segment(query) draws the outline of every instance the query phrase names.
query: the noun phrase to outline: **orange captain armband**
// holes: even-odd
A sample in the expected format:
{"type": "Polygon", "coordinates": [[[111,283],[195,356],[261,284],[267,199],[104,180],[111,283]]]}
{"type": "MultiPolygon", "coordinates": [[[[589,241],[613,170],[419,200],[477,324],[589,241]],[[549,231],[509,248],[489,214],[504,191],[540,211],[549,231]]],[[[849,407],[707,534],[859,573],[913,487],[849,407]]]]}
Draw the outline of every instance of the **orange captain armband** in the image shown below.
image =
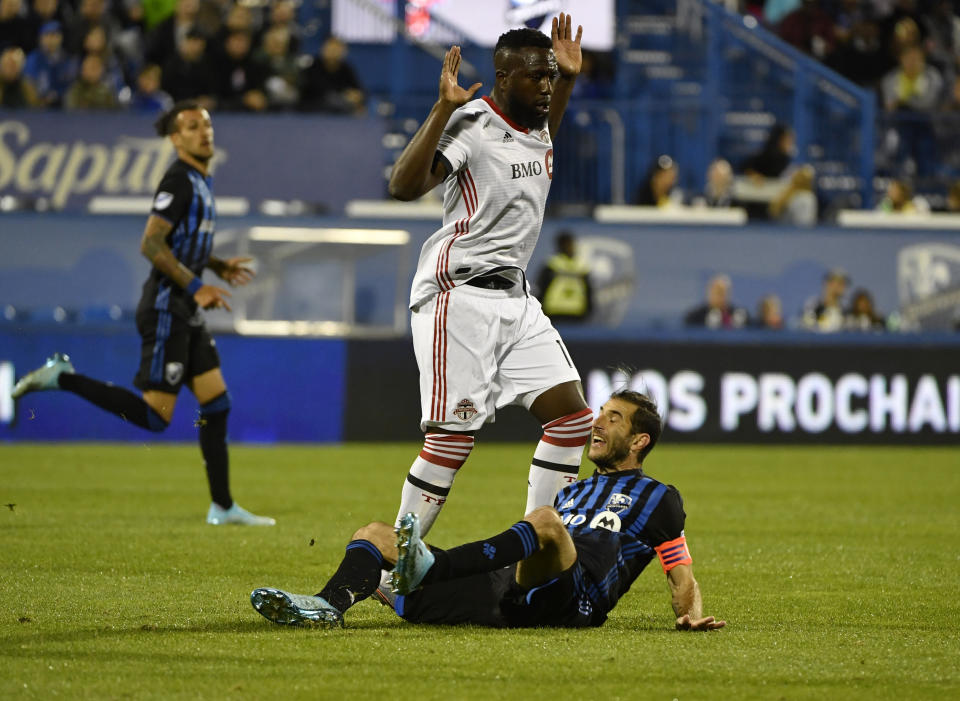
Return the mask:
{"type": "Polygon", "coordinates": [[[682,533],[678,538],[665,542],[653,549],[657,553],[662,567],[665,573],[668,572],[677,565],[689,565],[693,563],[686,542],[685,537],[682,533]]]}

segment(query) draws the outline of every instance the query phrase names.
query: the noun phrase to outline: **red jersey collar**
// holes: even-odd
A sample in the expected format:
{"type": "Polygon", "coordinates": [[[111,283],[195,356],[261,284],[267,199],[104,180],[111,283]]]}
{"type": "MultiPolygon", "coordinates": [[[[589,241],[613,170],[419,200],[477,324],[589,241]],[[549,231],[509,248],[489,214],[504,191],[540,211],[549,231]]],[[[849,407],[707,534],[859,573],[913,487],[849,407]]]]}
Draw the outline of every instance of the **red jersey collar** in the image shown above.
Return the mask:
{"type": "Polygon", "coordinates": [[[529,133],[530,130],[516,123],[500,110],[500,109],[490,97],[485,95],[482,98],[494,111],[498,115],[511,127],[518,131],[525,134],[529,133]]]}

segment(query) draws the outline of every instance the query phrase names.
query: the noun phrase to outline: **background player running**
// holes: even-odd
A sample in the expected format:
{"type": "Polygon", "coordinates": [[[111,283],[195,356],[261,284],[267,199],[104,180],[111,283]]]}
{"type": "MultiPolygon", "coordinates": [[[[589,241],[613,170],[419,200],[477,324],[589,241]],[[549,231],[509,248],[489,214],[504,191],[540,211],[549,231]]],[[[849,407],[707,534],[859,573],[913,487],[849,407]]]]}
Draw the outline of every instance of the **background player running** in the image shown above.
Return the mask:
{"type": "Polygon", "coordinates": [[[75,373],[68,356],[57,353],[43,366],[21,378],[11,394],[16,399],[31,391],[59,389],[70,391],[138,426],[160,433],[169,425],[181,386],[185,383],[200,403],[198,434],[212,498],[206,521],[211,524],[274,525],[274,519],[252,514],[232,501],[228,476],[227,419],[231,403],[221,371],[219,356],[199,309],[229,308],[227,290],[201,282],[205,267],[232,285],[244,285],[253,277],[248,258],[219,259],[211,255],[216,215],[208,168],[214,153],[213,127],[209,113],[194,101],[177,103],[155,123],[158,135],[171,138],[178,156],[160,182],[142,239],[141,250],[154,266],[145,284],[136,314],[137,329],[142,339],[141,364],[133,384],[143,391],[142,398],[131,391],[75,373]]]}
{"type": "Polygon", "coordinates": [[[593,425],[589,456],[598,468],[592,476],[560,490],[554,507],[540,507],[499,535],[444,551],[426,546],[421,539],[416,514],[405,515],[396,529],[384,523],[372,523],[356,531],[337,572],[317,596],[298,595],[271,588],[255,589],[250,598],[256,610],[275,623],[310,626],[342,626],[344,613],[351,605],[373,594],[379,584],[381,568],[394,566],[393,583],[400,594],[393,603],[397,614],[412,622],[473,624],[501,627],[550,626],[578,627],[599,626],[647,564],[657,556],[668,579],[677,630],[712,630],[726,624],[702,613],[701,596],[683,531],[685,518],[682,499],[675,488],[645,475],[641,464],[658,440],[662,424],[654,404],[644,395],[630,391],[616,392],[602,407],[593,425]]]}
{"type": "Polygon", "coordinates": [[[391,175],[390,195],[402,200],[414,200],[444,182],[444,225],[423,244],[410,298],[412,335],[420,374],[421,428],[426,433],[424,447],[410,469],[403,488],[399,515],[417,512],[424,534],[429,530],[448,495],[458,469],[464,464],[474,445],[473,433],[505,406],[518,403],[531,412],[545,428],[530,467],[526,512],[552,502],[560,486],[575,481],[593,415],[583,399],[577,372],[560,337],[529,290],[524,272],[539,235],[553,170],[552,135],[556,134],[581,65],[581,27],[572,37],[572,19],[563,13],[553,20],[552,39],[533,29],[514,29],[500,36],[494,52],[495,84],[490,96],[472,100],[481,84],[463,90],[457,83],[460,49],[452,46],[444,58],[437,103],[396,162],[391,175]]]}

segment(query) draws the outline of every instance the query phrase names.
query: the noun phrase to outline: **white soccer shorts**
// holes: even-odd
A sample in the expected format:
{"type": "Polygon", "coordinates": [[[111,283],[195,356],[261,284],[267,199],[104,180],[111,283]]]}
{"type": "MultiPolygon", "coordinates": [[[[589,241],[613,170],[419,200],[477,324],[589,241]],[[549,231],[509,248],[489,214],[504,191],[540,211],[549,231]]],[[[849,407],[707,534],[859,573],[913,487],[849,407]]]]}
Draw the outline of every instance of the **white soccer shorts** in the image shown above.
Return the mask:
{"type": "Polygon", "coordinates": [[[439,293],[412,312],[411,325],[415,353],[420,372],[421,428],[440,427],[455,431],[473,431],[494,420],[496,409],[518,403],[528,410],[537,397],[548,389],[568,381],[579,381],[580,377],[558,333],[544,313],[538,300],[525,294],[519,284],[510,290],[491,290],[461,284],[449,291],[439,293]]]}

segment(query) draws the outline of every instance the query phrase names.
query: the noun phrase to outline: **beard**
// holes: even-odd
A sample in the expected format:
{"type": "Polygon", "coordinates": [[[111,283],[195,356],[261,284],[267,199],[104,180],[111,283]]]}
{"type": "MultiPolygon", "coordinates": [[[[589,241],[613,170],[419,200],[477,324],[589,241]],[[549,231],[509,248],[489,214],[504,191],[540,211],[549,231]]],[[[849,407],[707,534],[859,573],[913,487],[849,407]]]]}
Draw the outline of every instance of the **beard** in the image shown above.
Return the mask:
{"type": "Polygon", "coordinates": [[[601,472],[613,470],[629,456],[630,452],[630,442],[626,439],[617,439],[607,443],[605,452],[601,455],[594,458],[590,458],[601,472]]]}

